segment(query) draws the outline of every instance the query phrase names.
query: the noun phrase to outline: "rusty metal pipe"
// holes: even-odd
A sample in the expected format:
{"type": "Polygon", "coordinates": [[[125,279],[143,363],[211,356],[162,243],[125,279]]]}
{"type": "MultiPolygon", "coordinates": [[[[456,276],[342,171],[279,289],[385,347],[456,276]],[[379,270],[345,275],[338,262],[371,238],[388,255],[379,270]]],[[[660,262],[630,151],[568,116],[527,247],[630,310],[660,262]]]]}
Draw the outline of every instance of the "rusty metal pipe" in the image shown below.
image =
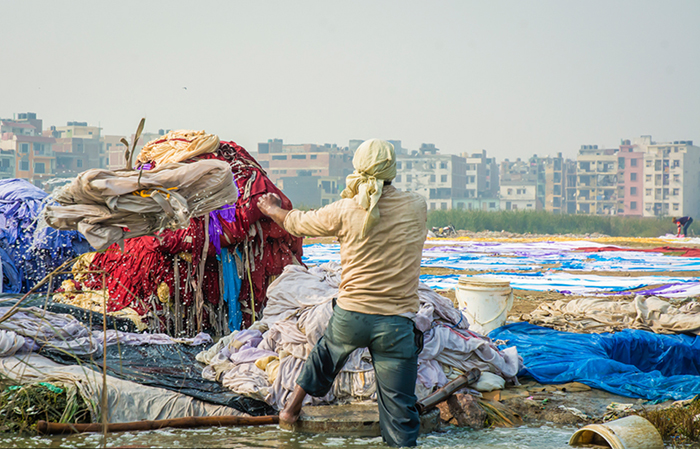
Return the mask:
{"type": "Polygon", "coordinates": [[[472,368],[469,372],[460,376],[421,400],[416,405],[420,414],[423,414],[448,398],[456,391],[460,389],[476,382],[479,380],[481,373],[477,368],[472,368]]]}
{"type": "MultiPolygon", "coordinates": [[[[253,417],[243,416],[223,416],[189,417],[159,420],[149,420],[121,423],[111,423],[106,426],[106,432],[153,430],[169,427],[174,428],[187,428],[229,426],[249,426],[279,424],[279,419],[278,415],[253,417]]],[[[81,424],[58,423],[39,420],[36,427],[39,434],[65,434],[89,432],[103,432],[103,425],[99,423],[81,424]]]]}

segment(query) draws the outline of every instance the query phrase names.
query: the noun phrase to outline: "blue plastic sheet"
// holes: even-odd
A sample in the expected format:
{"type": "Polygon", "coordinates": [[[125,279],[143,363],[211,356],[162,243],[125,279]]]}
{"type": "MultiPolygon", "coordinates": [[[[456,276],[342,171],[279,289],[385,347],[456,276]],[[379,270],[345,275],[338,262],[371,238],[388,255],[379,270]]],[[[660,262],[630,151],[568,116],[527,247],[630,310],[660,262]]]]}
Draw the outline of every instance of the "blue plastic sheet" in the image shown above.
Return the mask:
{"type": "Polygon", "coordinates": [[[16,267],[10,255],[0,247],[0,257],[2,265],[2,279],[0,279],[2,283],[2,293],[18,293],[21,287],[20,277],[16,267]]]}
{"type": "Polygon", "coordinates": [[[14,288],[6,292],[26,292],[53,270],[67,260],[91,250],[89,245],[82,235],[75,231],[59,231],[41,224],[39,218],[47,200],[48,194],[27,181],[22,179],[0,180],[0,249],[6,251],[15,267],[20,283],[19,291],[14,288]]]}
{"type": "Polygon", "coordinates": [[[542,384],[555,384],[575,381],[622,396],[658,401],[691,399],[700,393],[700,337],[684,335],[665,335],[639,330],[626,330],[612,334],[582,334],[563,332],[526,323],[515,323],[494,330],[488,334],[491,339],[507,341],[501,348],[515,346],[524,360],[525,368],[518,375],[529,375],[542,384]]]}

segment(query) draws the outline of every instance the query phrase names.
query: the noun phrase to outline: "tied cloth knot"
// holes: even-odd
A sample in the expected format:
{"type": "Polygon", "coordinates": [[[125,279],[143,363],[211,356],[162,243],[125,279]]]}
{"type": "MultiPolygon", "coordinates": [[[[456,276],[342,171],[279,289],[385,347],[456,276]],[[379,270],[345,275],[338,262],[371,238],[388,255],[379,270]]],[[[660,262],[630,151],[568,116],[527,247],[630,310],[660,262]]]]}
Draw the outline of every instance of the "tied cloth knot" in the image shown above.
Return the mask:
{"type": "Polygon", "coordinates": [[[382,193],[384,181],[390,181],[396,177],[396,160],[394,148],[391,143],[377,139],[372,139],[362,143],[357,149],[353,158],[353,164],[355,171],[346,178],[346,187],[341,194],[342,198],[354,198],[358,205],[368,212],[363,224],[362,236],[379,221],[380,216],[377,204],[382,193]]]}

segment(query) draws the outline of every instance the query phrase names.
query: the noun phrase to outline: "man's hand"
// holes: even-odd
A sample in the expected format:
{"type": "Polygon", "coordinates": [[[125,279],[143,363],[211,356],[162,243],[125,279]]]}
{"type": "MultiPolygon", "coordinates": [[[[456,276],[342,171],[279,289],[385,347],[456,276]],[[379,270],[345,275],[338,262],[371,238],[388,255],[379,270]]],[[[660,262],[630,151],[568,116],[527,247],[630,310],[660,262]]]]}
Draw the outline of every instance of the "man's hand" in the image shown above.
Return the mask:
{"type": "Polygon", "coordinates": [[[280,227],[284,228],[284,221],[289,211],[281,208],[281,199],[277,194],[271,193],[267,193],[258,198],[257,205],[260,211],[265,215],[273,219],[280,227]]]}
{"type": "Polygon", "coordinates": [[[270,217],[275,208],[280,209],[281,207],[281,198],[277,194],[273,193],[266,193],[259,198],[257,203],[258,207],[262,213],[270,217]]]}

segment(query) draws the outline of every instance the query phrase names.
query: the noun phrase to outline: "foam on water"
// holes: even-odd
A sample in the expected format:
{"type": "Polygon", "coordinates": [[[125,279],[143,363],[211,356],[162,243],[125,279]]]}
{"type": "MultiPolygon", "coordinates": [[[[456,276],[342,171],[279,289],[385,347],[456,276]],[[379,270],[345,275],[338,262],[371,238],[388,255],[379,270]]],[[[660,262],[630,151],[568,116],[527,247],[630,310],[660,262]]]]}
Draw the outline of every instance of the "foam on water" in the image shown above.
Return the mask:
{"type": "MultiPolygon", "coordinates": [[[[309,449],[344,448],[371,448],[386,447],[379,438],[345,438],[316,435],[305,435],[279,430],[277,426],[266,426],[262,427],[244,427],[189,429],[168,429],[144,432],[127,432],[108,434],[107,447],[124,446],[167,447],[258,448],[309,449]]],[[[476,431],[451,427],[442,432],[421,436],[418,442],[420,447],[428,448],[463,449],[557,449],[567,447],[569,439],[576,429],[570,426],[562,427],[546,425],[540,427],[497,428],[476,431]]],[[[22,437],[15,435],[3,435],[0,439],[0,447],[17,448],[35,447],[40,448],[82,448],[102,446],[102,434],[84,434],[71,436],[31,437],[22,437]]]]}

